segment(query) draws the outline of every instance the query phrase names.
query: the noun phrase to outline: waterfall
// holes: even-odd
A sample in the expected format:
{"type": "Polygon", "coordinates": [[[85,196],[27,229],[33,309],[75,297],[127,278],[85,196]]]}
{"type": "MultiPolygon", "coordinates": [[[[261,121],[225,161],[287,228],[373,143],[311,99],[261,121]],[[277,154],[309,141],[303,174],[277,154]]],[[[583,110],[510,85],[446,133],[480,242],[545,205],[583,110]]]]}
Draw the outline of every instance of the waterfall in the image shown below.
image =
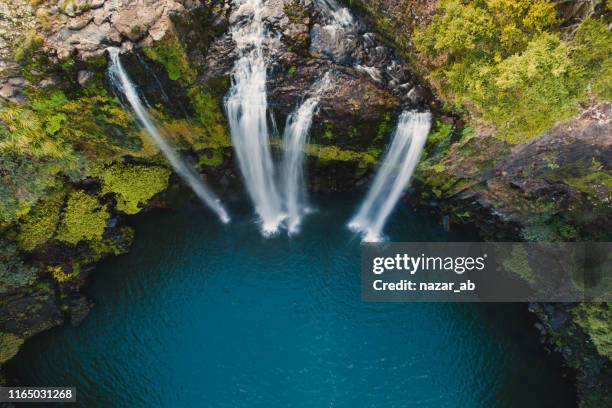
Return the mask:
{"type": "Polygon", "coordinates": [[[226,98],[226,109],[234,147],[245,184],[256,211],[261,219],[263,234],[274,234],[285,217],[282,210],[281,200],[275,182],[274,167],[269,145],[269,133],[267,121],[267,101],[266,88],[267,64],[263,46],[274,41],[264,28],[261,14],[263,6],[262,0],[234,0],[238,7],[232,14],[231,18],[234,25],[231,31],[238,55],[232,74],[232,86],[226,98]]]}
{"type": "Polygon", "coordinates": [[[303,102],[296,111],[288,117],[283,137],[283,147],[284,153],[282,167],[282,182],[283,192],[287,214],[287,228],[290,235],[299,231],[302,218],[308,211],[306,188],[304,177],[304,149],[312,122],[313,115],[318,104],[322,93],[327,89],[331,82],[329,74],[315,84],[314,94],[303,102]]]}
{"type": "Polygon", "coordinates": [[[111,61],[109,68],[109,76],[112,84],[115,88],[123,93],[131,106],[138,120],[167,159],[170,164],[175,171],[192,189],[201,201],[216,213],[219,218],[223,223],[228,223],[230,219],[225,209],[218,198],[207,188],[197,172],[182,159],[168,143],[159,131],[147,111],[134,85],[131,81],[121,62],[118,49],[114,48],[108,48],[111,61]]]}
{"type": "Polygon", "coordinates": [[[431,116],[430,112],[422,113],[411,111],[405,111],[401,115],[393,136],[393,140],[370,189],[356,216],[349,222],[349,229],[362,234],[364,241],[371,242],[380,241],[385,223],[411,178],[419,160],[431,126],[431,116]]]}
{"type": "Polygon", "coordinates": [[[326,18],[331,20],[330,22],[332,26],[335,26],[339,28],[346,28],[352,31],[355,27],[355,21],[352,16],[348,8],[342,7],[334,0],[317,0],[320,9],[326,17],[326,18]]]}

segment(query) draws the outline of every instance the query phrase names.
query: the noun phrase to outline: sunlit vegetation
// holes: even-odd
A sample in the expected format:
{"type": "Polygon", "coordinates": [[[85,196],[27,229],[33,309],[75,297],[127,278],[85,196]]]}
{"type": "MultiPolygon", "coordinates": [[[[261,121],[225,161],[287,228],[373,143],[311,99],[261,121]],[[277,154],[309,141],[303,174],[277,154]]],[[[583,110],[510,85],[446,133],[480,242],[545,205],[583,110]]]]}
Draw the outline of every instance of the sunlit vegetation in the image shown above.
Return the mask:
{"type": "Polygon", "coordinates": [[[97,198],[87,194],[82,191],[75,191],[69,195],[64,212],[64,216],[57,232],[57,239],[72,244],[76,244],[81,241],[86,240],[100,240],[105,229],[107,221],[110,217],[106,205],[102,205],[97,198]]]}
{"type": "Polygon", "coordinates": [[[186,90],[197,118],[202,126],[206,139],[218,139],[227,135],[226,122],[220,108],[218,99],[219,93],[225,92],[226,83],[215,83],[225,81],[211,81],[205,89],[197,81],[197,74],[189,62],[187,52],[174,33],[168,33],[164,39],[144,49],[145,56],[163,65],[170,80],[180,82],[186,90]]]}
{"type": "Polygon", "coordinates": [[[570,117],[577,112],[579,103],[592,97],[606,99],[611,97],[611,72],[609,55],[612,51],[612,36],[605,22],[587,19],[572,33],[559,32],[559,22],[553,2],[546,0],[441,0],[438,12],[429,25],[415,29],[414,42],[420,59],[430,72],[428,76],[449,109],[469,112],[478,120],[496,125],[498,136],[512,143],[518,143],[540,135],[559,121],[570,117]]]}
{"type": "Polygon", "coordinates": [[[593,343],[600,354],[612,359],[612,326],[610,323],[612,320],[612,314],[611,305],[606,303],[599,304],[595,303],[584,303],[577,306],[573,311],[576,323],[591,337],[593,343]]]}
{"type": "Polygon", "coordinates": [[[102,183],[102,194],[113,193],[117,202],[117,209],[127,214],[136,214],[142,209],[141,205],[145,203],[167,187],[170,174],[169,170],[165,168],[140,165],[115,164],[101,170],[98,174],[102,183]]]}
{"type": "Polygon", "coordinates": [[[41,200],[35,208],[23,217],[18,238],[19,244],[23,250],[30,251],[44,244],[52,238],[56,231],[60,220],[60,214],[64,201],[65,195],[62,191],[57,193],[50,194],[48,198],[41,200]]]}

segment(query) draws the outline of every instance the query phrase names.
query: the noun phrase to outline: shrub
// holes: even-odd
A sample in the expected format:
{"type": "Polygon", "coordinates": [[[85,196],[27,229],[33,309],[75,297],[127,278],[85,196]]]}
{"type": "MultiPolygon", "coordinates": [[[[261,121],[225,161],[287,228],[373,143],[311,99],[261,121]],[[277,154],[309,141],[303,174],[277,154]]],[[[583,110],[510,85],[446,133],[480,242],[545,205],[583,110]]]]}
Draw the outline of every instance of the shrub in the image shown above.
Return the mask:
{"type": "Polygon", "coordinates": [[[474,117],[498,127],[498,137],[512,143],[519,143],[541,134],[556,123],[576,113],[579,103],[593,96],[610,99],[612,71],[609,55],[612,51],[612,38],[609,30],[604,22],[585,19],[573,35],[563,41],[556,30],[557,18],[553,2],[546,0],[442,0],[439,4],[439,14],[433,17],[429,25],[415,29],[414,42],[420,61],[431,70],[429,77],[448,107],[461,111],[467,109],[474,117]]]}
{"type": "Polygon", "coordinates": [[[6,292],[8,288],[13,288],[25,286],[32,284],[35,280],[36,276],[36,270],[29,266],[25,265],[19,255],[17,245],[11,242],[0,239],[0,293],[6,292]]]}
{"type": "Polygon", "coordinates": [[[117,203],[117,208],[127,214],[136,214],[141,210],[140,205],[145,203],[157,194],[167,188],[170,174],[169,170],[165,168],[140,165],[115,164],[102,170],[99,174],[102,184],[102,194],[114,193],[117,203]]]}
{"type": "Polygon", "coordinates": [[[83,240],[90,241],[100,240],[106,227],[106,222],[110,216],[105,205],[101,205],[95,197],[89,195],[82,191],[74,191],[68,198],[63,218],[57,233],[57,239],[74,245],[83,240]]]}
{"type": "Polygon", "coordinates": [[[612,320],[612,311],[609,304],[584,303],[577,306],[573,311],[576,323],[590,336],[599,354],[608,358],[612,358],[612,326],[610,323],[612,320]]]}
{"type": "Polygon", "coordinates": [[[51,194],[49,198],[43,201],[36,206],[23,218],[18,238],[19,244],[23,250],[30,251],[43,244],[52,238],[57,228],[60,218],[60,212],[65,196],[63,192],[59,193],[51,194]]]}

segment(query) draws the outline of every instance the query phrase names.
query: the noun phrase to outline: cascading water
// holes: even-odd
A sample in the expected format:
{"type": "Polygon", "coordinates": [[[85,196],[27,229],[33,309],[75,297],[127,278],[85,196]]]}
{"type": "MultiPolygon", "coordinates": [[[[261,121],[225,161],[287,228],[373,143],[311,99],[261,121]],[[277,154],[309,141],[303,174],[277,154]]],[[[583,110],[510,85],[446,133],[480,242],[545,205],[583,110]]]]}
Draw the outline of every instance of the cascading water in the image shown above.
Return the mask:
{"type": "Polygon", "coordinates": [[[228,214],[218,198],[209,190],[201,179],[198,173],[186,163],[182,159],[167,142],[157,128],[152,119],[147,112],[145,107],[134,85],[131,81],[121,62],[118,49],[114,48],[108,48],[111,61],[109,68],[109,76],[112,84],[115,88],[123,93],[131,106],[139,122],[143,126],[154,142],[167,159],[170,164],[175,171],[192,189],[201,201],[214,211],[222,222],[226,223],[230,221],[228,214]]]}
{"type": "Polygon", "coordinates": [[[357,214],[349,224],[349,228],[354,231],[363,234],[363,240],[367,242],[376,242],[382,240],[382,230],[388,217],[392,211],[411,178],[420,158],[423,149],[431,126],[431,114],[427,112],[423,113],[412,111],[405,111],[401,115],[393,136],[393,140],[371,187],[357,214]]]}
{"type": "Polygon", "coordinates": [[[287,228],[290,235],[298,232],[303,216],[308,212],[308,207],[304,174],[304,149],[312,122],[313,116],[321,95],[331,83],[330,77],[327,73],[323,78],[315,84],[314,94],[303,102],[296,111],[288,117],[283,137],[283,144],[284,152],[282,168],[282,182],[283,192],[287,214],[287,228]]]}
{"type": "Polygon", "coordinates": [[[312,29],[310,46],[312,51],[324,56],[340,64],[351,64],[353,60],[352,53],[356,44],[356,37],[358,30],[358,25],[348,9],[339,5],[335,0],[316,0],[317,7],[321,13],[322,19],[322,24],[315,24],[312,29]]]}
{"type": "Polygon", "coordinates": [[[263,6],[262,0],[235,0],[236,9],[232,14],[231,19],[234,26],[231,32],[239,57],[235,64],[232,74],[232,86],[226,98],[226,109],[233,143],[246,187],[262,223],[262,229],[265,235],[276,233],[285,216],[275,182],[274,167],[269,145],[269,134],[267,122],[267,103],[266,86],[267,64],[263,46],[274,43],[274,39],[269,36],[264,27],[261,14],[263,6]]]}
{"type": "Polygon", "coordinates": [[[348,8],[342,7],[334,0],[316,0],[319,6],[322,11],[327,17],[331,19],[330,23],[339,27],[347,28],[352,29],[355,27],[355,21],[350,12],[348,8]]]}

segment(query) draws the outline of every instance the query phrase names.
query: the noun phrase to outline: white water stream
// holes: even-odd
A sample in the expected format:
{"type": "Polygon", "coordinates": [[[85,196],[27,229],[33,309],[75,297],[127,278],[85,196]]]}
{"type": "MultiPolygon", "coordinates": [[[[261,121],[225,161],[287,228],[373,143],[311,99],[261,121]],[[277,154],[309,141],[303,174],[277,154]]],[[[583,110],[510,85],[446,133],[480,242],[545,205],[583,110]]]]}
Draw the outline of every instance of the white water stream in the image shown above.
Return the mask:
{"type": "Polygon", "coordinates": [[[282,183],[284,199],[287,215],[287,228],[290,235],[298,232],[303,217],[308,211],[308,203],[304,173],[304,151],[315,111],[318,105],[321,95],[331,84],[330,74],[326,74],[322,79],[315,84],[314,94],[303,102],[287,119],[283,139],[283,147],[284,153],[282,167],[282,183]]]}
{"type": "Polygon", "coordinates": [[[236,9],[230,18],[233,24],[231,32],[239,56],[232,71],[232,86],[226,98],[226,109],[234,148],[246,187],[262,225],[262,230],[265,235],[275,234],[285,217],[280,195],[277,189],[273,162],[269,144],[269,131],[267,121],[267,99],[266,90],[267,62],[264,46],[273,46],[274,40],[266,31],[262,19],[263,0],[235,0],[236,9]]]}
{"type": "Polygon", "coordinates": [[[412,111],[405,111],[401,115],[394,133],[392,142],[375,177],[374,181],[368,193],[357,214],[348,225],[350,229],[361,234],[365,242],[376,242],[383,239],[382,231],[388,218],[409,182],[418,163],[426,141],[431,125],[431,114],[427,112],[423,113],[412,111]]]}
{"type": "Polygon", "coordinates": [[[226,223],[230,221],[230,217],[221,203],[214,193],[210,191],[198,173],[187,163],[181,158],[178,154],[168,143],[158,129],[153,120],[149,115],[139,95],[135,86],[131,81],[121,62],[119,50],[115,48],[108,48],[111,61],[109,68],[110,79],[114,88],[123,93],[131,106],[139,122],[166,158],[175,171],[192,189],[201,201],[214,211],[222,222],[226,223]]]}

